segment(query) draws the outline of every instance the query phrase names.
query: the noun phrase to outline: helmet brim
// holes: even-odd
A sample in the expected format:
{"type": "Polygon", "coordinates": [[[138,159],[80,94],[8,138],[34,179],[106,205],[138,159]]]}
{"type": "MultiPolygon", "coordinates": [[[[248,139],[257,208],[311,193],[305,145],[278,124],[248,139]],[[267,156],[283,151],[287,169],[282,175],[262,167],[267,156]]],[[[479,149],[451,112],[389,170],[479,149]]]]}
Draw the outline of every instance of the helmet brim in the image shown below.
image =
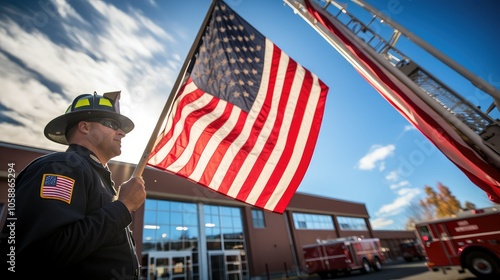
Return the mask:
{"type": "Polygon", "coordinates": [[[120,123],[121,130],[126,134],[133,130],[135,124],[127,117],[112,111],[94,110],[85,110],[83,111],[76,111],[65,114],[55,118],[49,122],[46,126],[44,130],[44,134],[49,140],[65,145],[69,145],[66,135],[68,125],[72,125],[78,122],[83,121],[90,119],[97,118],[109,118],[115,120],[120,123]]]}

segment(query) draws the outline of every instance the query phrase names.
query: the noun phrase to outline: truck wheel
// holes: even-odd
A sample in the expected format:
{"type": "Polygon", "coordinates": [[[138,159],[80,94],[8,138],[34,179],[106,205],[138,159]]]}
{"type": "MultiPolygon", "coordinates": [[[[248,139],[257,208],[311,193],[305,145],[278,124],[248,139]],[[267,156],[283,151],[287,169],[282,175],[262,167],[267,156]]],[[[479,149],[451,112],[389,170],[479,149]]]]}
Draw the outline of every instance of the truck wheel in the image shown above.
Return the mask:
{"type": "Polygon", "coordinates": [[[470,252],[466,257],[466,266],[473,274],[479,278],[492,279],[499,279],[495,277],[500,276],[500,269],[499,265],[495,259],[489,255],[485,253],[481,252],[470,252]]]}
{"type": "Polygon", "coordinates": [[[379,258],[377,257],[375,257],[374,262],[374,270],[377,271],[381,271],[382,269],[382,264],[379,258]]]}
{"type": "Polygon", "coordinates": [[[317,272],[318,276],[322,279],[330,279],[334,277],[335,277],[335,273],[327,272],[317,272]]]}
{"type": "Polygon", "coordinates": [[[317,273],[320,278],[323,279],[328,279],[328,274],[325,272],[319,272],[317,273]]]}
{"type": "Polygon", "coordinates": [[[367,259],[363,259],[362,272],[365,273],[369,273],[371,271],[371,267],[370,264],[367,259]]]}

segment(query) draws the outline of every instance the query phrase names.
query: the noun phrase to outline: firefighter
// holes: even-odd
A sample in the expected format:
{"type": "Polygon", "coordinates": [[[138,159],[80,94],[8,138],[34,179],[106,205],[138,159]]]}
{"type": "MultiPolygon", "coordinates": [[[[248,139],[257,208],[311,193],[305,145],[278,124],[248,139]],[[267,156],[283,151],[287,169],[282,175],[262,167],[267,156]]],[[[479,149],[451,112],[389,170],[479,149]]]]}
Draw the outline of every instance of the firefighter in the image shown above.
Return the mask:
{"type": "Polygon", "coordinates": [[[123,137],[134,128],[133,122],[119,112],[119,92],[100,94],[84,94],[76,97],[65,113],[49,122],[45,127],[44,134],[49,140],[68,146],[66,152],[55,152],[36,159],[20,172],[16,178],[15,205],[16,220],[14,234],[15,244],[8,245],[10,249],[5,249],[6,240],[2,240],[3,251],[2,256],[8,255],[7,265],[8,279],[19,279],[29,275],[46,276],[50,279],[138,279],[139,264],[135,249],[135,244],[129,226],[132,220],[131,213],[144,203],[146,195],[143,178],[132,178],[117,187],[113,181],[107,164],[110,159],[121,154],[121,142],[123,137]]]}

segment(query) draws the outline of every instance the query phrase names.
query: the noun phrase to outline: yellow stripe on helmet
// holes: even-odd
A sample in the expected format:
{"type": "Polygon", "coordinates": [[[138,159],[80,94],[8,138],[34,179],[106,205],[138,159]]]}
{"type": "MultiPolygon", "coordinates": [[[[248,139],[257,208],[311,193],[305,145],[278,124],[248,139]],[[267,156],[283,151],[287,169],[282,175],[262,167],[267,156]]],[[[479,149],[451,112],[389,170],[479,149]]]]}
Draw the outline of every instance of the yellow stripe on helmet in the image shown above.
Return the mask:
{"type": "Polygon", "coordinates": [[[113,108],[113,106],[109,99],[105,98],[100,98],[99,101],[99,105],[101,106],[105,106],[113,108]]]}
{"type": "Polygon", "coordinates": [[[75,109],[78,108],[86,106],[90,106],[90,102],[88,98],[83,98],[85,99],[81,99],[77,101],[74,107],[75,109]]]}

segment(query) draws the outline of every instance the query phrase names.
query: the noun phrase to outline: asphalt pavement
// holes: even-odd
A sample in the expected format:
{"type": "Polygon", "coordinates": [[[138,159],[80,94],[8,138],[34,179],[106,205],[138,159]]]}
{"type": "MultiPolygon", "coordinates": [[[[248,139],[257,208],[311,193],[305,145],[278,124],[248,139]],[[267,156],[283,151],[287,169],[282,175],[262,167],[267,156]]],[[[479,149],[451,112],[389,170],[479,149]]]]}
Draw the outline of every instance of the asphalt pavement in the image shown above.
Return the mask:
{"type": "MultiPolygon", "coordinates": [[[[441,271],[437,272],[429,271],[425,264],[425,261],[420,261],[406,262],[402,260],[384,264],[381,271],[364,274],[358,271],[353,271],[350,275],[340,274],[336,277],[330,279],[355,280],[416,280],[470,280],[477,279],[473,274],[467,271],[464,273],[460,273],[456,270],[450,270],[445,273],[441,271]]],[[[280,279],[285,280],[299,280],[303,279],[312,280],[320,280],[321,278],[315,274],[311,275],[295,275],[293,272],[288,275],[277,275],[267,278],[261,278],[261,280],[276,280],[280,279]]]]}

